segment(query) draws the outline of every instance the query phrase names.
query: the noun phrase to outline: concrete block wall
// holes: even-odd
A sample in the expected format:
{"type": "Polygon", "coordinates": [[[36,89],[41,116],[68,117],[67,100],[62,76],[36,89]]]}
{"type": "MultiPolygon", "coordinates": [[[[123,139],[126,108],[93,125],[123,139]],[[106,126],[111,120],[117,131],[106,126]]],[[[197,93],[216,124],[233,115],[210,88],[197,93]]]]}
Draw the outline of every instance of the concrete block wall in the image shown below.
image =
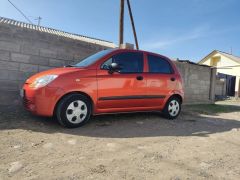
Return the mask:
{"type": "Polygon", "coordinates": [[[47,33],[29,29],[24,29],[24,28],[8,24],[0,24],[0,104],[5,104],[18,103],[19,97],[18,99],[19,90],[22,86],[26,79],[30,76],[38,72],[52,68],[66,65],[72,62],[83,58],[103,49],[110,48],[104,46],[63,37],[47,33]]]}
{"type": "MultiPolygon", "coordinates": [[[[4,24],[0,23],[0,104],[6,104],[6,105],[19,103],[19,90],[28,77],[38,72],[52,68],[62,66],[78,60],[103,49],[110,48],[103,46],[63,37],[47,33],[29,29],[27,29],[9,24],[4,24]]],[[[185,95],[185,103],[207,103],[212,102],[211,96],[211,92],[215,92],[215,90],[213,91],[214,84],[211,79],[214,79],[211,74],[215,74],[211,72],[211,68],[182,62],[176,62],[177,65],[184,79],[185,95]]]]}
{"type": "Polygon", "coordinates": [[[212,103],[214,100],[211,95],[212,89],[210,88],[214,88],[215,84],[213,80],[212,81],[213,77],[211,77],[216,75],[210,72],[213,70],[209,67],[189,63],[185,62],[180,62],[176,61],[175,63],[177,66],[182,76],[184,84],[185,96],[185,103],[188,104],[193,104],[208,103],[212,103]],[[211,87],[212,83],[214,83],[213,86],[212,85],[211,87]]]}

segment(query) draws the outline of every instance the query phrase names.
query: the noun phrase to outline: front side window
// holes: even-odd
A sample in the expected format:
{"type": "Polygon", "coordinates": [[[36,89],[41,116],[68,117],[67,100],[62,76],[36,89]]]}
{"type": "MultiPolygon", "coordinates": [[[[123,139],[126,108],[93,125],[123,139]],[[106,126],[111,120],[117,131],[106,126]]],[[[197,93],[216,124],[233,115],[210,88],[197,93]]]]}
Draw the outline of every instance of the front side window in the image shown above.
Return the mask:
{"type": "Polygon", "coordinates": [[[143,72],[143,53],[137,52],[123,52],[125,53],[120,53],[116,55],[115,55],[106,61],[102,64],[101,69],[108,69],[109,65],[112,63],[117,63],[120,68],[119,73],[139,73],[143,72]]]}
{"type": "Polygon", "coordinates": [[[149,71],[151,73],[159,73],[168,74],[172,74],[173,72],[172,68],[169,62],[163,58],[159,57],[160,56],[148,55],[148,59],[149,71]]]}

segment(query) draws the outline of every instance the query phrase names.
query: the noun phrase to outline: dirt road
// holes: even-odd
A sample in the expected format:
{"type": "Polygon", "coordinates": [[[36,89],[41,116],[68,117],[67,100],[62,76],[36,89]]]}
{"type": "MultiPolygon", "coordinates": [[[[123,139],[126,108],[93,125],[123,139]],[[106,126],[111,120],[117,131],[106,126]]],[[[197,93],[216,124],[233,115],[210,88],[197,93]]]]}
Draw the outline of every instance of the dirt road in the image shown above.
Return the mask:
{"type": "Polygon", "coordinates": [[[92,121],[85,126],[77,129],[64,129],[51,119],[32,116],[25,112],[20,108],[13,112],[9,109],[1,107],[0,112],[0,179],[112,179],[172,179],[176,180],[183,179],[240,179],[240,108],[235,107],[223,113],[211,112],[207,115],[198,113],[188,107],[184,107],[182,115],[176,120],[170,122],[163,118],[157,113],[145,113],[114,115],[107,115],[94,117],[92,121]]]}

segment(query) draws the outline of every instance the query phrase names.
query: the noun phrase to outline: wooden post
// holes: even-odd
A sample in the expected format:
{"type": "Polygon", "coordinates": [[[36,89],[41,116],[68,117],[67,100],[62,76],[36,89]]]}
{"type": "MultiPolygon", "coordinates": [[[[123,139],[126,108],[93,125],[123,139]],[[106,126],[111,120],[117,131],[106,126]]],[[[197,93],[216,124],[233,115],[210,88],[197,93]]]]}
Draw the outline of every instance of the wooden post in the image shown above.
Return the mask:
{"type": "Polygon", "coordinates": [[[130,0],[127,0],[127,3],[130,17],[131,21],[132,27],[133,32],[135,41],[136,49],[139,50],[139,48],[137,36],[135,26],[133,17],[130,3],[130,0]]]}
{"type": "Polygon", "coordinates": [[[123,45],[124,35],[124,0],[120,0],[120,16],[119,31],[119,46],[120,48],[122,43],[123,45]]]}

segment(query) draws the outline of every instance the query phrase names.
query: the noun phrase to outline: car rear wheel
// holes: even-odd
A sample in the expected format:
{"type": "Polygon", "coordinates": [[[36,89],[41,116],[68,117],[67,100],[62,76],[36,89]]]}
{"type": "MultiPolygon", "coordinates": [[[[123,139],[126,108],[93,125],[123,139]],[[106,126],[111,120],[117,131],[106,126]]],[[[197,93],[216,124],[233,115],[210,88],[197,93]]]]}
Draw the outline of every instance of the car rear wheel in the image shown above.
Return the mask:
{"type": "Polygon", "coordinates": [[[167,102],[163,111],[164,116],[169,119],[173,119],[177,118],[181,111],[181,102],[179,98],[178,97],[174,97],[174,96],[170,98],[167,102]]]}
{"type": "Polygon", "coordinates": [[[57,119],[59,123],[65,127],[72,128],[74,128],[79,127],[83,125],[90,119],[91,113],[91,103],[89,99],[83,95],[79,94],[72,94],[63,98],[59,103],[57,107],[56,114],[57,119]]]}

